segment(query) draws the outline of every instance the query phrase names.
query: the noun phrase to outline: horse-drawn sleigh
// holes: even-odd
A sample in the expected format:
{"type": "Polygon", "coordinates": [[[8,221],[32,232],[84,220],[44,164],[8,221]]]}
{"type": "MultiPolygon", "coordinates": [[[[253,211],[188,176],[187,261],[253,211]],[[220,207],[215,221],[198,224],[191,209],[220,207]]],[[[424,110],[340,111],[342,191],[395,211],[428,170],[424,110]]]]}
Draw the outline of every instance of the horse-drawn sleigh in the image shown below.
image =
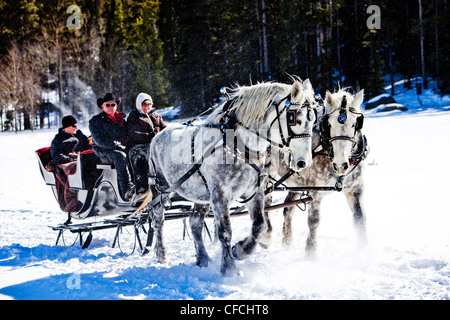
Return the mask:
{"type": "MultiPolygon", "coordinates": [[[[297,80],[291,85],[276,83],[266,83],[233,89],[227,100],[213,110],[201,126],[181,125],[167,128],[157,135],[151,143],[149,164],[156,174],[156,195],[150,194],[144,199],[123,200],[118,191],[115,169],[108,164],[101,164],[92,151],[83,152],[77,159],[77,171],[68,178],[71,188],[79,190],[80,211],[70,213],[73,219],[102,218],[93,223],[63,224],[51,228],[58,231],[58,241],[68,232],[78,234],[83,247],[88,246],[94,230],[109,228],[117,228],[113,246],[120,241],[120,235],[124,228],[130,226],[140,250],[145,253],[155,237],[155,252],[159,261],[164,262],[166,257],[162,231],[164,220],[188,217],[196,249],[197,265],[204,266],[210,261],[202,239],[205,217],[214,217],[216,234],[222,245],[222,274],[232,273],[235,269],[235,260],[244,258],[253,252],[257,244],[268,245],[271,229],[268,211],[315,201],[303,192],[299,199],[292,199],[282,204],[273,206],[268,201],[270,193],[274,191],[305,192],[340,191],[345,184],[344,177],[348,170],[352,176],[356,170],[339,162],[338,170],[332,169],[332,165],[323,170],[334,170],[329,175],[328,184],[333,177],[336,183],[332,186],[321,186],[311,179],[307,179],[311,186],[306,186],[301,179],[301,173],[314,163],[313,154],[317,149],[314,140],[324,147],[323,141],[327,139],[328,147],[319,156],[334,159],[342,155],[335,141],[353,142],[350,147],[350,156],[358,152],[362,154],[356,166],[362,161],[367,149],[354,139],[362,127],[362,113],[359,119],[352,116],[362,101],[349,94],[344,106],[340,96],[340,114],[345,114],[348,120],[338,122],[353,125],[353,120],[361,123],[358,127],[353,127],[355,135],[344,139],[342,134],[322,139],[320,118],[327,116],[327,122],[331,121],[333,111],[320,113],[321,106],[315,95],[309,80],[302,82],[297,80]],[[230,217],[248,213],[252,221],[251,235],[231,247],[231,230],[230,217]],[[141,230],[148,234],[145,246],[140,238],[141,230]],[[86,231],[89,237],[83,242],[80,236],[86,231]]],[[[47,147],[37,151],[41,172],[46,183],[54,188],[54,175],[46,171],[45,166],[49,160],[47,147]]],[[[331,96],[326,95],[330,103],[334,103],[331,96]]],[[[363,217],[363,211],[357,214],[363,217]]]]}

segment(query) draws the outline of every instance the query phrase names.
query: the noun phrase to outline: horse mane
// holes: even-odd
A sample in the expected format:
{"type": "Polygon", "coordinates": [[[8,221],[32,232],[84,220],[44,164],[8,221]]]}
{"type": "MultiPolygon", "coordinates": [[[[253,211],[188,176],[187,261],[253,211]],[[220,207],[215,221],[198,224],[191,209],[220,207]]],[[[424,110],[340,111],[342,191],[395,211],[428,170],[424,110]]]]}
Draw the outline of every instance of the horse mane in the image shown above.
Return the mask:
{"type": "MultiPolygon", "coordinates": [[[[228,110],[235,113],[237,119],[245,126],[257,125],[262,123],[265,115],[278,93],[284,91],[287,95],[290,91],[291,85],[288,85],[280,83],[264,83],[264,82],[249,86],[238,86],[232,89],[231,88],[230,99],[232,103],[228,110]]],[[[219,106],[205,121],[205,123],[215,123],[221,118],[221,109],[219,106]]]]}

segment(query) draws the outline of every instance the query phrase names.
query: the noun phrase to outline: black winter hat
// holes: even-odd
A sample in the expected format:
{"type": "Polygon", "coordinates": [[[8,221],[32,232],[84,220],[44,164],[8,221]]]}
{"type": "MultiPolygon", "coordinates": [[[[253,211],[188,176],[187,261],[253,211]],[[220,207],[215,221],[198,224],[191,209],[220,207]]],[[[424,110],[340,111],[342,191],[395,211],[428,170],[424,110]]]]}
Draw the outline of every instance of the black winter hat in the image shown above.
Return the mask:
{"type": "Polygon", "coordinates": [[[69,115],[62,118],[62,127],[65,128],[72,126],[76,124],[77,124],[77,120],[71,115],[69,115]]]}
{"type": "Polygon", "coordinates": [[[107,93],[102,100],[102,98],[99,98],[97,101],[97,103],[98,107],[101,108],[101,107],[104,102],[113,101],[114,101],[119,105],[121,101],[119,97],[119,99],[116,99],[114,95],[111,93],[107,93]]]}

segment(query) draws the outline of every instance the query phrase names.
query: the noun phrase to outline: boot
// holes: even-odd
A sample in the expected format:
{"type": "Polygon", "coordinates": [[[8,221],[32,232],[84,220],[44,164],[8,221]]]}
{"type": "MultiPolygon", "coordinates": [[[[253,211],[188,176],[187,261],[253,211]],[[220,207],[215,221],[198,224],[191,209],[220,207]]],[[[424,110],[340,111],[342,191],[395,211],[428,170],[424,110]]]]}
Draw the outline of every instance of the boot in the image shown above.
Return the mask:
{"type": "Polygon", "coordinates": [[[132,198],[134,194],[135,196],[135,187],[133,186],[131,186],[125,193],[123,196],[123,199],[126,201],[130,201],[132,198]]]}

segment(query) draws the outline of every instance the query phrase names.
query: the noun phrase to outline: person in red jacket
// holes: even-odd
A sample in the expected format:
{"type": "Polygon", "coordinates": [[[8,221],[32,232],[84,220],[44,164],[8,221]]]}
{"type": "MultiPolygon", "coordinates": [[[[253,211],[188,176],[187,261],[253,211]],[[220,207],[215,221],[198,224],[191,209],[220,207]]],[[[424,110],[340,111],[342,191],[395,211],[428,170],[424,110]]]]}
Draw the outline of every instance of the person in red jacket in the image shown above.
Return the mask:
{"type": "Polygon", "coordinates": [[[99,157],[102,162],[113,164],[117,172],[118,181],[121,197],[127,201],[131,199],[135,192],[135,188],[132,180],[128,163],[127,150],[126,141],[127,143],[127,126],[125,118],[125,114],[116,111],[120,100],[116,99],[112,93],[107,93],[103,99],[99,98],[97,103],[102,112],[95,116],[89,121],[91,134],[93,139],[93,149],[95,154],[99,157]]]}
{"type": "Polygon", "coordinates": [[[162,117],[157,113],[153,107],[153,101],[150,95],[141,92],[136,99],[136,109],[129,114],[127,119],[128,131],[128,147],[130,148],[129,155],[134,170],[136,190],[138,194],[148,190],[148,181],[149,171],[148,156],[149,146],[154,136],[167,126],[162,117]]]}

